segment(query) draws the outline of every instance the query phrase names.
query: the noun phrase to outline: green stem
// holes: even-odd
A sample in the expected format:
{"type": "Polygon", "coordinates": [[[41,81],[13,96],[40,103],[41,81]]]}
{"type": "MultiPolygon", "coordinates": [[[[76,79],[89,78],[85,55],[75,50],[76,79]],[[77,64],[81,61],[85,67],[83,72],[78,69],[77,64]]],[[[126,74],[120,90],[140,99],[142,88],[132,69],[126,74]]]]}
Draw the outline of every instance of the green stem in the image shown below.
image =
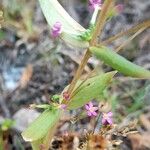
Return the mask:
{"type": "Polygon", "coordinates": [[[100,10],[99,7],[96,7],[93,14],[91,19],[90,24],[95,25],[97,18],[99,10],[100,10]]]}
{"type": "MultiPolygon", "coordinates": [[[[90,42],[90,47],[95,45],[97,43],[97,39],[98,35],[100,36],[102,32],[102,30],[105,24],[107,18],[107,14],[112,3],[112,0],[105,0],[105,1],[102,8],[101,13],[98,14],[98,18],[96,23],[96,27],[93,34],[92,38],[90,42]]],[[[74,88],[84,69],[85,65],[86,67],[87,62],[91,56],[91,54],[89,50],[90,49],[87,49],[85,55],[84,55],[82,60],[73,79],[68,89],[68,93],[71,95],[74,88]]]]}

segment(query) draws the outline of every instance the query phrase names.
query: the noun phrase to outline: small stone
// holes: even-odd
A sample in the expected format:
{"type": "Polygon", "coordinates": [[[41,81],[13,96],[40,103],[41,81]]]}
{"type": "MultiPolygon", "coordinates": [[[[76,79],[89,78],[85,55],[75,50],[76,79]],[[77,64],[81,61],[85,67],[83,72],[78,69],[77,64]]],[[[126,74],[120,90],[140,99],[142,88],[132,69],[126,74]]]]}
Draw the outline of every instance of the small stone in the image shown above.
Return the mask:
{"type": "Polygon", "coordinates": [[[13,115],[13,119],[15,122],[14,128],[19,131],[21,132],[25,130],[31,122],[33,122],[40,114],[40,113],[33,109],[27,109],[23,108],[19,110],[13,115]]]}

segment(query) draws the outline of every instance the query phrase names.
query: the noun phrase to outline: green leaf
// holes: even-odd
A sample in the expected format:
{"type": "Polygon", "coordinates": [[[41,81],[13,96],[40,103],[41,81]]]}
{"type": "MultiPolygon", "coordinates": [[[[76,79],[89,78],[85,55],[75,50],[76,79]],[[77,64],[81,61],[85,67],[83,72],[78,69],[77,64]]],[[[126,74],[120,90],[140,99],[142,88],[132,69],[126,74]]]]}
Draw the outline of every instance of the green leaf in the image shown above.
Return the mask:
{"type": "Polygon", "coordinates": [[[138,78],[150,79],[150,71],[147,70],[129,61],[112,50],[111,50],[108,48],[103,46],[101,47],[91,47],[90,49],[91,53],[99,59],[103,61],[104,61],[105,64],[107,64],[118,71],[119,72],[120,72],[125,75],[133,77],[138,78]]]}
{"type": "Polygon", "coordinates": [[[57,125],[56,123],[53,127],[48,130],[46,135],[41,139],[35,140],[37,141],[33,141],[31,142],[32,148],[34,150],[47,150],[49,148],[50,144],[51,141],[53,137],[57,127],[57,125]]]}
{"type": "Polygon", "coordinates": [[[76,109],[83,106],[91,100],[97,98],[101,97],[105,88],[108,86],[111,81],[113,77],[116,73],[116,71],[112,72],[110,72],[102,75],[98,75],[94,77],[88,79],[76,90],[75,91],[71,99],[70,100],[70,101],[67,108],[70,109],[76,109]]]}
{"type": "Polygon", "coordinates": [[[31,142],[32,149],[35,150],[41,150],[42,148],[43,139],[41,139],[31,142]]]}
{"type": "Polygon", "coordinates": [[[87,30],[81,35],[79,36],[82,40],[87,41],[91,40],[93,31],[94,31],[95,26],[92,24],[91,24],[87,30]]]}
{"type": "Polygon", "coordinates": [[[89,42],[85,41],[78,37],[87,31],[86,30],[85,28],[84,28],[71,17],[59,3],[57,0],[39,0],[40,4],[41,7],[45,17],[47,21],[51,28],[57,21],[61,22],[62,26],[62,33],[61,38],[66,42],[74,46],[81,47],[85,48],[89,46],[89,42]]]}
{"type": "Polygon", "coordinates": [[[25,141],[31,141],[29,142],[36,141],[45,137],[50,129],[51,128],[56,124],[60,117],[60,110],[55,108],[56,109],[48,109],[46,110],[34,121],[29,126],[22,134],[22,138],[23,137],[25,141]]]}

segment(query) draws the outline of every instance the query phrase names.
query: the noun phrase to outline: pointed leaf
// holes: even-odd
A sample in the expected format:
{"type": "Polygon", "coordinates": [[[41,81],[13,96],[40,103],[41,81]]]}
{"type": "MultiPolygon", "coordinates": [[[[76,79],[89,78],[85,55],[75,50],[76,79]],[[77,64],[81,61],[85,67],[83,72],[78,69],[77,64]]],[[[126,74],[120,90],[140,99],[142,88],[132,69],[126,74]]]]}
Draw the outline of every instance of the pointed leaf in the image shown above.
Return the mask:
{"type": "Polygon", "coordinates": [[[50,144],[51,141],[53,137],[57,127],[57,125],[56,123],[53,127],[48,130],[46,134],[42,139],[37,139],[39,140],[33,141],[31,142],[32,148],[34,150],[45,150],[49,148],[50,144]]]}
{"type": "Polygon", "coordinates": [[[137,78],[141,78],[150,79],[150,71],[147,70],[129,61],[112,50],[111,50],[108,48],[103,46],[101,47],[91,47],[90,49],[91,53],[97,57],[97,58],[101,60],[105,63],[109,65],[113,68],[122,73],[125,75],[137,78]]]}
{"type": "Polygon", "coordinates": [[[29,126],[22,134],[22,138],[23,137],[25,141],[31,141],[29,142],[35,141],[41,139],[45,136],[46,136],[47,133],[50,129],[51,128],[56,124],[60,117],[60,110],[56,109],[48,109],[46,110],[34,121],[29,126]]]}
{"type": "Polygon", "coordinates": [[[110,72],[102,75],[98,75],[94,77],[87,79],[75,92],[74,96],[71,98],[67,108],[70,109],[76,109],[83,106],[89,102],[89,101],[93,99],[98,98],[103,94],[103,90],[108,86],[116,72],[110,72]]]}

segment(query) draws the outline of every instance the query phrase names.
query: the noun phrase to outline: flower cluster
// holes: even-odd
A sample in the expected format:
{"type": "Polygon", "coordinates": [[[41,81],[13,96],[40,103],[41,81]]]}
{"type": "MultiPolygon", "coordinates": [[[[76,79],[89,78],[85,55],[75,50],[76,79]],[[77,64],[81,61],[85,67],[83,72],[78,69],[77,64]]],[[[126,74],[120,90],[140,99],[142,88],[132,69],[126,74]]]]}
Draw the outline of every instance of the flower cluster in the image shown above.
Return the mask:
{"type": "MultiPolygon", "coordinates": [[[[89,102],[89,103],[85,105],[85,108],[87,112],[87,115],[91,117],[94,117],[98,115],[98,107],[95,107],[92,102],[89,102]]],[[[109,113],[102,113],[102,124],[105,125],[112,125],[113,123],[112,119],[113,113],[111,112],[107,112],[109,113]]]]}

